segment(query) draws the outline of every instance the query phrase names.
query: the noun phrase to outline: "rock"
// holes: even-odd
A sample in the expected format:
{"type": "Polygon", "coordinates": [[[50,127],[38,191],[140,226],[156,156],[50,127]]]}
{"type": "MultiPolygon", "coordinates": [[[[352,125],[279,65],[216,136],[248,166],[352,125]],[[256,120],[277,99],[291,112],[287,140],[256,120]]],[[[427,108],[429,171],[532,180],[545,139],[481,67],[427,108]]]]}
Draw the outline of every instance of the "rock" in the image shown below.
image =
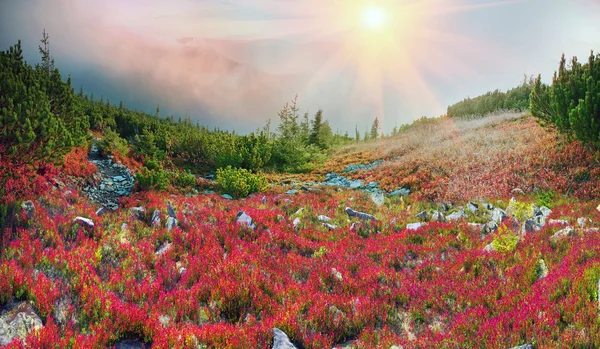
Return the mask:
{"type": "MultiPolygon", "coordinates": [[[[126,180],[124,176],[119,175],[119,176],[112,177],[112,180],[115,182],[122,182],[126,180]]],[[[115,164],[116,166],[114,167],[119,167],[117,166],[119,165],[115,164]]]]}
{"type": "Polygon", "coordinates": [[[103,206],[101,207],[95,212],[96,216],[101,216],[107,212],[108,212],[108,208],[103,206]]]}
{"type": "Polygon", "coordinates": [[[533,346],[529,344],[524,344],[526,345],[522,345],[515,347],[509,349],[534,349],[534,347],[533,346]]]}
{"type": "Polygon", "coordinates": [[[343,277],[341,273],[336,268],[332,268],[331,271],[333,276],[339,281],[343,281],[343,277]]]}
{"type": "Polygon", "coordinates": [[[122,340],[116,343],[115,344],[115,349],[149,349],[151,345],[148,345],[140,341],[136,340],[122,340]]]}
{"type": "Polygon", "coordinates": [[[392,345],[389,349],[403,349],[403,347],[401,346],[396,345],[392,345]]]}
{"type": "Polygon", "coordinates": [[[67,318],[70,304],[67,298],[63,297],[55,303],[54,307],[52,311],[52,315],[59,326],[64,327],[67,323],[68,319],[67,318]]]}
{"type": "Polygon", "coordinates": [[[176,214],[174,209],[171,204],[170,199],[167,203],[167,210],[170,217],[175,218],[176,218],[176,214]]]}
{"type": "Polygon", "coordinates": [[[221,194],[221,197],[227,200],[233,200],[233,197],[231,195],[227,194],[223,194],[222,196],[221,194]]]}
{"type": "Polygon", "coordinates": [[[400,188],[388,194],[388,197],[407,196],[410,194],[410,190],[405,188],[400,188]]]}
{"type": "Polygon", "coordinates": [[[145,211],[144,207],[140,207],[142,206],[138,207],[134,207],[130,208],[130,213],[134,218],[141,219],[145,211]]]}
{"type": "Polygon", "coordinates": [[[166,315],[161,315],[158,317],[159,321],[163,327],[167,327],[171,319],[170,316],[166,315]]]}
{"type": "Polygon", "coordinates": [[[457,221],[463,218],[467,218],[467,216],[462,209],[461,210],[454,212],[446,216],[446,219],[449,221],[457,221]]]}
{"type": "Polygon", "coordinates": [[[421,222],[417,222],[419,223],[413,223],[407,224],[406,228],[407,230],[411,230],[415,231],[424,226],[425,226],[425,224],[421,222]]]}
{"type": "Polygon", "coordinates": [[[468,210],[473,213],[477,212],[479,209],[479,205],[473,202],[469,202],[466,207],[467,209],[468,210]]]}
{"type": "Polygon", "coordinates": [[[469,221],[468,226],[471,228],[477,231],[483,232],[485,227],[485,225],[480,223],[476,223],[470,222],[469,221]]]}
{"type": "Polygon", "coordinates": [[[327,223],[331,222],[333,220],[329,217],[324,215],[319,215],[317,218],[320,222],[327,223]]]}
{"type": "Polygon", "coordinates": [[[297,349],[291,342],[286,334],[282,331],[276,328],[273,329],[274,335],[273,344],[272,349],[297,349]]]}
{"type": "Polygon", "coordinates": [[[94,227],[94,223],[91,219],[78,216],[74,219],[74,223],[77,223],[86,228],[90,228],[90,229],[94,227]]]}
{"type": "Polygon", "coordinates": [[[581,217],[577,219],[577,221],[578,227],[583,228],[587,225],[588,221],[588,219],[584,217],[581,217]]]}
{"type": "Polygon", "coordinates": [[[483,206],[488,210],[490,211],[495,209],[494,205],[487,203],[483,206]]]}
{"type": "Polygon", "coordinates": [[[35,206],[33,202],[34,201],[29,200],[27,201],[26,201],[21,204],[21,208],[25,211],[28,217],[31,218],[33,215],[35,211],[35,206]]]}
{"type": "Polygon", "coordinates": [[[297,193],[298,191],[294,189],[290,189],[292,190],[288,190],[286,193],[286,194],[291,195],[293,195],[297,193]]]}
{"type": "Polygon", "coordinates": [[[293,221],[293,229],[297,232],[300,228],[301,221],[299,217],[296,217],[293,221]]]}
{"type": "Polygon", "coordinates": [[[549,271],[545,262],[543,259],[539,259],[536,265],[538,280],[544,278],[548,275],[549,271]]]}
{"type": "Polygon", "coordinates": [[[487,253],[494,251],[494,248],[492,243],[491,243],[487,245],[486,245],[483,250],[485,252],[489,252],[487,253]]]}
{"type": "Polygon", "coordinates": [[[266,204],[267,203],[267,199],[266,196],[263,196],[261,200],[262,205],[263,204],[266,204]]]}
{"type": "Polygon", "coordinates": [[[13,303],[9,302],[7,309],[2,311],[0,315],[0,346],[4,346],[8,344],[12,341],[17,338],[25,339],[33,330],[40,329],[43,325],[42,321],[38,314],[35,311],[32,303],[28,302],[13,303]]]}
{"type": "Polygon", "coordinates": [[[323,223],[324,226],[330,230],[334,230],[338,228],[336,225],[334,225],[327,223],[323,223]]]}
{"type": "Polygon", "coordinates": [[[539,208],[539,210],[542,216],[546,217],[546,218],[550,216],[552,212],[553,211],[548,208],[549,207],[543,206],[539,208]]]}
{"type": "Polygon", "coordinates": [[[507,212],[499,208],[495,208],[492,212],[492,220],[498,224],[501,224],[503,220],[507,217],[507,212]]]}
{"type": "Polygon", "coordinates": [[[362,220],[376,220],[376,218],[372,215],[365,213],[357,211],[352,210],[350,207],[346,207],[346,211],[349,217],[356,217],[362,220]]]}
{"type": "Polygon", "coordinates": [[[484,226],[483,230],[484,234],[489,234],[497,231],[499,228],[498,224],[494,221],[490,221],[484,226]]]}
{"type": "Polygon", "coordinates": [[[378,186],[378,182],[372,181],[368,183],[367,187],[373,189],[377,188],[378,186]]]}
{"type": "Polygon", "coordinates": [[[575,229],[570,226],[567,226],[567,227],[557,232],[549,238],[552,240],[556,240],[564,238],[570,236],[574,233],[575,229]]]}
{"type": "Polygon", "coordinates": [[[171,216],[168,216],[166,222],[165,226],[167,229],[167,231],[171,231],[173,228],[177,227],[177,220],[171,216]]]}
{"type": "Polygon", "coordinates": [[[379,166],[383,163],[383,160],[379,159],[369,164],[352,164],[347,167],[344,171],[346,173],[354,172],[360,170],[370,170],[375,168],[379,166]]]}
{"type": "Polygon", "coordinates": [[[521,235],[524,235],[528,233],[538,232],[541,230],[542,226],[537,223],[532,219],[526,219],[522,226],[521,231],[521,235]]]}
{"type": "Polygon", "coordinates": [[[151,219],[151,227],[155,227],[160,225],[161,220],[160,219],[160,211],[158,210],[154,210],[151,219]]]}
{"type": "Polygon", "coordinates": [[[383,193],[381,192],[374,192],[376,193],[372,193],[370,197],[371,199],[375,204],[377,207],[383,206],[385,198],[383,193]]]}
{"type": "Polygon", "coordinates": [[[437,222],[445,222],[445,218],[443,214],[439,211],[435,211],[432,215],[432,221],[437,222]]]}
{"type": "Polygon", "coordinates": [[[253,223],[252,218],[243,211],[241,211],[237,213],[236,218],[236,222],[239,224],[243,224],[247,226],[248,228],[252,229],[256,229],[256,225],[253,223]]]}
{"type": "Polygon", "coordinates": [[[422,220],[427,220],[428,216],[428,212],[427,211],[423,211],[419,213],[415,216],[418,218],[422,220]]]}
{"type": "Polygon", "coordinates": [[[355,180],[351,182],[349,186],[350,189],[359,189],[363,187],[363,185],[362,181],[358,180],[355,180]]]}
{"type": "Polygon", "coordinates": [[[548,224],[553,225],[568,225],[568,221],[564,220],[554,219],[552,219],[548,221],[548,224]]]}

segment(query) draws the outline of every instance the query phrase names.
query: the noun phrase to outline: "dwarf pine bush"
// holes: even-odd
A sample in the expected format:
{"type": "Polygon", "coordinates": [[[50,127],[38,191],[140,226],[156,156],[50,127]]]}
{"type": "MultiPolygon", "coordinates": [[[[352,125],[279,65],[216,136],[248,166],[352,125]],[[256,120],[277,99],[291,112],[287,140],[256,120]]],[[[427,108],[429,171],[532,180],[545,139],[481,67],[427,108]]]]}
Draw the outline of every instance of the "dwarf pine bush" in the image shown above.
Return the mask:
{"type": "Polygon", "coordinates": [[[252,172],[242,168],[234,168],[229,166],[226,168],[221,168],[217,170],[216,179],[218,186],[222,192],[231,195],[236,198],[248,196],[250,194],[265,190],[267,186],[267,180],[263,175],[252,172]]]}

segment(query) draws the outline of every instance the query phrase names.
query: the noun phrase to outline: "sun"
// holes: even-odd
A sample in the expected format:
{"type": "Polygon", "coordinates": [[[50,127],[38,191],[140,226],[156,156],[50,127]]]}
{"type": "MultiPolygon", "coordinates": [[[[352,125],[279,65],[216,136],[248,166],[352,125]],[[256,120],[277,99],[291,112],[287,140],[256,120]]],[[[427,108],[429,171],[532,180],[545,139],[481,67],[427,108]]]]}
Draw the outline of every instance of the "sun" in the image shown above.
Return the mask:
{"type": "Polygon", "coordinates": [[[361,14],[361,19],[362,25],[366,28],[373,30],[379,30],[383,29],[386,25],[388,21],[388,16],[383,8],[378,6],[371,5],[364,8],[361,14]]]}

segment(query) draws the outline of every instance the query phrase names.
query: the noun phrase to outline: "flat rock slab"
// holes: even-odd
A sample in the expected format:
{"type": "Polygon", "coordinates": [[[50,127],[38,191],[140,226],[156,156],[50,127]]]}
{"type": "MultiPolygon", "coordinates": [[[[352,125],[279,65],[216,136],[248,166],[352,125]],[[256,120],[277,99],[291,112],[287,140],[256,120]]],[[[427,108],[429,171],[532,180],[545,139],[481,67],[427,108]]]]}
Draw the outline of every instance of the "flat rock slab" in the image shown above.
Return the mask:
{"type": "Polygon", "coordinates": [[[136,340],[123,340],[116,343],[115,344],[115,348],[118,349],[150,349],[151,347],[150,345],[136,340]]]}
{"type": "Polygon", "coordinates": [[[41,319],[34,309],[30,302],[11,303],[5,310],[3,310],[0,316],[0,346],[6,345],[17,338],[25,339],[29,333],[35,329],[42,328],[43,324],[41,319]]]}

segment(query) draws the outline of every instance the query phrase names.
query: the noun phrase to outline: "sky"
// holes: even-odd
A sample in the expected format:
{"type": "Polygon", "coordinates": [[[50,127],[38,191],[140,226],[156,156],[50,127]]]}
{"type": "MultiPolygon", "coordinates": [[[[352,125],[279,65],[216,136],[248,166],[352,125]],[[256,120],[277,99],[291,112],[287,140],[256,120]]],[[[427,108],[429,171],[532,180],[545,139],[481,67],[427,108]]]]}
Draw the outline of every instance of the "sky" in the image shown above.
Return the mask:
{"type": "Polygon", "coordinates": [[[362,133],[378,117],[387,133],[396,125],[408,123],[422,116],[434,117],[444,114],[449,104],[496,89],[505,90],[519,85],[525,75],[540,75],[549,82],[562,53],[586,60],[591,49],[600,53],[600,0],[169,0],[0,0],[0,49],[4,50],[22,39],[25,59],[30,63],[40,62],[37,47],[43,28],[49,33],[51,53],[64,76],[71,74],[74,87],[117,104],[122,99],[127,106],[153,112],[158,104],[163,115],[188,116],[204,125],[246,133],[263,126],[267,120],[278,121],[278,111],[297,94],[299,110],[313,114],[321,108],[334,130],[353,132],[356,125],[362,133]]]}

